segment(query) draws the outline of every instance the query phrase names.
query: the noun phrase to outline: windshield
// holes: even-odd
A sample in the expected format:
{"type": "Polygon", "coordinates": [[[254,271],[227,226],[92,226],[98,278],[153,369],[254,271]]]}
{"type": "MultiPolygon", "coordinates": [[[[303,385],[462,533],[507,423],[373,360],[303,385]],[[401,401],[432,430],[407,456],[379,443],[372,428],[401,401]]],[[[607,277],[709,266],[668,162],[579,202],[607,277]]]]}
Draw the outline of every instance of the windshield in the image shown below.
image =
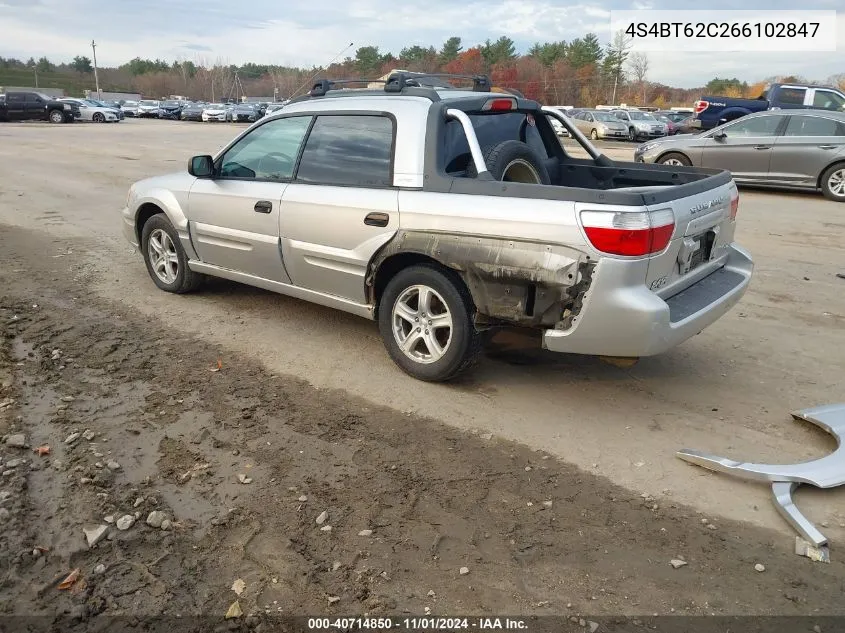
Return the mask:
{"type": "Polygon", "coordinates": [[[163,104],[164,106],[169,107],[174,107],[179,105],[179,102],[177,101],[165,101],[163,104]]]}
{"type": "Polygon", "coordinates": [[[214,103],[206,106],[207,109],[224,109],[225,106],[221,103],[214,103]]]}
{"type": "Polygon", "coordinates": [[[132,106],[137,106],[139,102],[135,101],[125,101],[123,105],[131,107],[132,106]]]}
{"type": "Polygon", "coordinates": [[[41,98],[46,101],[51,101],[55,98],[50,96],[43,93],[39,93],[37,92],[34,94],[36,94],[41,98]]]}
{"type": "Polygon", "coordinates": [[[87,99],[83,101],[83,102],[91,106],[96,107],[105,107],[103,103],[95,100],[89,99],[87,99]]]}
{"type": "Polygon", "coordinates": [[[604,112],[595,112],[592,113],[595,120],[603,122],[614,122],[618,123],[619,122],[618,118],[608,113],[604,112]]]}
{"type": "Polygon", "coordinates": [[[139,102],[139,105],[146,106],[154,106],[158,105],[158,102],[150,100],[143,100],[139,102]]]}
{"type": "Polygon", "coordinates": [[[655,120],[653,116],[647,113],[643,112],[634,111],[630,111],[629,114],[631,120],[646,120],[653,121],[655,120]]]}

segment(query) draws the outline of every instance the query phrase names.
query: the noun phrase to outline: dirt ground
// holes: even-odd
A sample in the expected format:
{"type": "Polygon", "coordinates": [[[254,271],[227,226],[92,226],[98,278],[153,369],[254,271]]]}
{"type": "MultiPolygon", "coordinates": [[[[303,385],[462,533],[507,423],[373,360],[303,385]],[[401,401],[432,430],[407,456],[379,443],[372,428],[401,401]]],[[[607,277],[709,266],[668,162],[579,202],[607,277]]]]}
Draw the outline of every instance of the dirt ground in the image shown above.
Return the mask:
{"type": "Polygon", "coordinates": [[[725,520],[712,530],[694,509],[637,495],[535,450],[377,406],[340,391],[323,391],[294,378],[270,374],[255,362],[193,338],[162,331],[146,319],[100,299],[91,291],[80,254],[91,244],[52,242],[28,231],[6,228],[0,233],[2,352],[2,460],[3,529],[0,535],[1,598],[6,614],[37,613],[68,614],[84,619],[99,614],[223,615],[237,596],[230,588],[238,577],[246,583],[238,602],[244,613],[424,614],[570,614],[580,617],[627,614],[842,614],[843,562],[818,565],[776,547],[776,533],[725,520]],[[106,537],[90,549],[82,530],[107,525],[106,537]],[[67,591],[56,585],[75,568],[80,579],[67,591]],[[147,525],[152,511],[163,513],[168,529],[147,525]],[[27,448],[7,446],[9,435],[25,433],[27,448]],[[59,247],[81,253],[60,258],[48,257],[59,247]],[[668,562],[681,556],[689,564],[676,570],[668,562]],[[132,526],[120,530],[115,523],[127,515],[132,526]],[[49,445],[49,455],[32,451],[49,445]],[[766,572],[753,569],[764,560],[766,572]]]}
{"type": "Polygon", "coordinates": [[[83,620],[95,614],[203,614],[221,618],[238,596],[230,588],[238,577],[246,583],[238,602],[244,613],[492,614],[585,616],[672,614],[843,614],[843,491],[801,492],[797,502],[833,541],[831,565],[815,564],[792,553],[792,532],[773,511],[765,487],[708,474],[673,457],[682,446],[775,461],[804,460],[831,450],[832,440],[787,418],[789,410],[842,400],[845,288],[833,274],[843,269],[841,208],[812,196],[743,191],[739,239],[758,261],[752,288],[735,311],[676,351],[624,370],[588,359],[555,356],[502,342],[489,348],[477,374],[452,386],[426,385],[407,378],[391,365],[370,322],[228,282],[214,282],[197,295],[177,298],[154,290],[139,259],[122,240],[117,212],[131,181],[181,167],[190,154],[213,151],[237,132],[237,127],[131,120],[116,126],[0,125],[0,352],[0,522],[0,606],[5,614],[71,614],[83,620]],[[104,539],[89,549],[83,530],[106,525],[104,539]],[[57,585],[77,567],[81,578],[67,591],[57,585]],[[29,447],[8,446],[9,437],[22,432],[29,447]],[[688,564],[675,570],[668,561],[683,557],[688,564]],[[49,456],[31,450],[47,445],[49,456]]]}

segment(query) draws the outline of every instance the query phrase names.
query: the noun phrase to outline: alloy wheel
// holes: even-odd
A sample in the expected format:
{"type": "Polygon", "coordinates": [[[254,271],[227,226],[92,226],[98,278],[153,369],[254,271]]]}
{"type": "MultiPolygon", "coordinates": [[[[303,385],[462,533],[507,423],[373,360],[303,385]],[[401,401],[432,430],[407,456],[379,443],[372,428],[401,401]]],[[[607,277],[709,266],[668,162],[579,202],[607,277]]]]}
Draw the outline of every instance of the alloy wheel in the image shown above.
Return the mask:
{"type": "Polygon", "coordinates": [[[832,194],[838,197],[845,197],[845,168],[841,168],[831,173],[828,179],[828,187],[832,194]]]}
{"type": "Polygon", "coordinates": [[[179,261],[175,246],[169,234],[161,229],[156,229],[150,235],[148,243],[148,255],[154,272],[161,281],[167,284],[171,284],[176,280],[179,270],[179,261]]]}
{"type": "Polygon", "coordinates": [[[415,362],[425,364],[436,362],[444,356],[449,348],[452,338],[452,315],[446,303],[440,294],[427,285],[415,285],[407,288],[397,299],[392,310],[392,323],[394,337],[402,353],[415,362]]]}

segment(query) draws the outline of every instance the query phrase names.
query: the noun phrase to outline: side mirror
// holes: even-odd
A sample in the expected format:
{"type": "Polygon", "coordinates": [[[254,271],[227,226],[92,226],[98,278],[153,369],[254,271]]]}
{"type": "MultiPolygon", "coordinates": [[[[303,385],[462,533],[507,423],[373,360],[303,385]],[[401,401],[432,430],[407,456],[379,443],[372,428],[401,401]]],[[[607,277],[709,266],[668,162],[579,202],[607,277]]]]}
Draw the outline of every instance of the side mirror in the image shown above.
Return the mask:
{"type": "Polygon", "coordinates": [[[713,135],[714,139],[719,141],[723,140],[727,138],[727,134],[723,131],[721,131],[713,135]]]}
{"type": "Polygon", "coordinates": [[[199,178],[211,178],[213,174],[213,158],[209,155],[200,155],[192,157],[189,161],[188,170],[190,175],[199,178]]]}

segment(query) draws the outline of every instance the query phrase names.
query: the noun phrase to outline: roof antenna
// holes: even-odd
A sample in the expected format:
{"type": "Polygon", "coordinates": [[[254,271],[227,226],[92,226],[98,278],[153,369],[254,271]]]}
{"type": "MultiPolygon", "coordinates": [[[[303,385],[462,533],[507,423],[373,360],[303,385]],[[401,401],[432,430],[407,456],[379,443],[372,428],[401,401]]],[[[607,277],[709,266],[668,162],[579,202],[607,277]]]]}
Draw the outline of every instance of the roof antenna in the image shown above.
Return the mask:
{"type": "Polygon", "coordinates": [[[350,48],[354,46],[354,42],[352,42],[342,50],[324,67],[320,67],[315,74],[299,87],[288,99],[293,99],[301,89],[312,84],[314,79],[328,67],[333,63],[350,48]]]}

